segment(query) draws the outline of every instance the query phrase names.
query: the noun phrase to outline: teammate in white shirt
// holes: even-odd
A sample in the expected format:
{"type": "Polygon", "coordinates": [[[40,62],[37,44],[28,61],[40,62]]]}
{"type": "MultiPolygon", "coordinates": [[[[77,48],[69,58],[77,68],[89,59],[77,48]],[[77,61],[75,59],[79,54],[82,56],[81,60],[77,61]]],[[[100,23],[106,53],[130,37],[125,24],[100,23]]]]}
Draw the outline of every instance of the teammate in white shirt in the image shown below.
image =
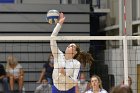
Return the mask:
{"type": "Polygon", "coordinates": [[[69,45],[66,49],[65,54],[62,53],[57,46],[56,40],[53,39],[53,37],[57,36],[58,32],[59,32],[62,25],[65,19],[64,14],[62,13],[60,13],[60,17],[59,21],[53,31],[51,37],[52,39],[50,41],[51,50],[54,57],[54,63],[53,78],[54,86],[52,86],[52,93],[75,93],[75,87],[77,83],[77,78],[79,73],[80,67],[80,62],[77,60],[76,59],[79,53],[80,53],[80,49],[77,45],[73,43],[69,45]]]}
{"type": "Polygon", "coordinates": [[[99,76],[95,75],[94,74],[91,78],[91,89],[85,92],[86,93],[108,93],[104,88],[103,90],[102,83],[102,82],[99,76]]]}

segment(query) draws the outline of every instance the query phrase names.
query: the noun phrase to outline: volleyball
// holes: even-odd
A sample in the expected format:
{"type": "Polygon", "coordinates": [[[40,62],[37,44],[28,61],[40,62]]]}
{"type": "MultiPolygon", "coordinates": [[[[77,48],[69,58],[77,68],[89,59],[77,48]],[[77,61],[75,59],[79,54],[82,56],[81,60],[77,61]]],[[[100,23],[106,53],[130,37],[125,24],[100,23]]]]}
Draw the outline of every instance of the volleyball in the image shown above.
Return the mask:
{"type": "Polygon", "coordinates": [[[49,24],[56,24],[58,22],[59,18],[59,14],[58,10],[49,10],[47,14],[47,15],[46,19],[49,24]]]}

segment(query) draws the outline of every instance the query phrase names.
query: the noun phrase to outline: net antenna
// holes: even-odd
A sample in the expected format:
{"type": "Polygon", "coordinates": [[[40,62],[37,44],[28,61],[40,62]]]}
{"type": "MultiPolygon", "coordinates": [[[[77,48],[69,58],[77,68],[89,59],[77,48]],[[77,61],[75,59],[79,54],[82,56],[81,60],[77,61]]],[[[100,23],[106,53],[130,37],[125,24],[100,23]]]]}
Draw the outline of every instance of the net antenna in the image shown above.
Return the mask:
{"type": "Polygon", "coordinates": [[[127,85],[128,85],[128,57],[127,44],[128,44],[126,38],[127,34],[126,27],[126,16],[127,18],[126,13],[126,0],[123,0],[124,4],[123,3],[124,9],[123,8],[124,13],[123,11],[124,15],[124,20],[123,18],[124,22],[124,35],[125,37],[123,41],[124,57],[124,84],[127,85]]]}

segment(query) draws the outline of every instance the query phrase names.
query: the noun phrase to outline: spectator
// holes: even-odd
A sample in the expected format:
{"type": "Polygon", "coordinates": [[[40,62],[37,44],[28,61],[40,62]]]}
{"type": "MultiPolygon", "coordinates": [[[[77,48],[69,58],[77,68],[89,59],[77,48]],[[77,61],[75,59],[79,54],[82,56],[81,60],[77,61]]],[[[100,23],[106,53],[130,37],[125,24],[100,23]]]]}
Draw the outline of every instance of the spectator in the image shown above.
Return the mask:
{"type": "Polygon", "coordinates": [[[22,66],[20,65],[15,57],[11,55],[12,56],[8,56],[7,61],[6,71],[9,78],[11,91],[13,92],[14,91],[14,87],[15,81],[17,81],[19,86],[19,93],[22,93],[23,84],[24,74],[22,66]]]}
{"type": "Polygon", "coordinates": [[[89,88],[89,84],[87,80],[86,82],[86,76],[84,72],[82,72],[81,71],[80,76],[78,83],[78,87],[79,93],[85,93],[89,88]]]}
{"type": "Polygon", "coordinates": [[[0,82],[2,82],[4,90],[4,93],[10,93],[9,87],[8,84],[8,80],[6,76],[6,72],[3,65],[1,63],[0,66],[0,82]]]}
{"type": "Polygon", "coordinates": [[[42,72],[38,81],[36,82],[38,83],[42,83],[36,88],[35,93],[51,93],[51,89],[50,88],[52,84],[53,86],[52,74],[54,66],[54,61],[53,56],[54,55],[50,54],[48,60],[48,62],[43,65],[43,67],[42,72]]]}
{"type": "Polygon", "coordinates": [[[51,85],[49,84],[48,83],[46,79],[43,79],[42,82],[42,84],[37,87],[34,93],[51,93],[52,89],[51,91],[51,85]]]}
{"type": "Polygon", "coordinates": [[[91,89],[90,89],[84,93],[108,93],[104,88],[103,90],[102,83],[102,82],[99,76],[95,75],[94,74],[91,78],[91,89]]]}
{"type": "MultiPolygon", "coordinates": [[[[128,77],[128,86],[131,87],[132,85],[132,79],[129,75],[128,77]]],[[[124,79],[122,83],[124,86],[124,79]]]]}
{"type": "Polygon", "coordinates": [[[53,56],[54,55],[50,54],[48,60],[48,62],[43,65],[43,67],[42,72],[38,81],[37,82],[37,83],[41,83],[44,77],[46,79],[48,83],[52,85],[53,84],[52,75],[53,70],[54,66],[54,63],[53,56]]]}
{"type": "Polygon", "coordinates": [[[131,88],[129,86],[125,85],[119,85],[113,88],[112,89],[110,93],[133,93],[131,88]]]}

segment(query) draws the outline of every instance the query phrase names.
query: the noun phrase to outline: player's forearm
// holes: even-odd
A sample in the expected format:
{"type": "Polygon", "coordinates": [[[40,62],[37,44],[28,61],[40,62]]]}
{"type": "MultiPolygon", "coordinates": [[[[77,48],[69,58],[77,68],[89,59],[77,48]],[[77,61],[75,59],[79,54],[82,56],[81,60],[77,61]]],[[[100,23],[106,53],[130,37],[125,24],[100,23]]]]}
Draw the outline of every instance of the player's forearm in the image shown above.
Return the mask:
{"type": "Polygon", "coordinates": [[[22,68],[20,70],[19,76],[24,76],[24,72],[22,68]]]}
{"type": "Polygon", "coordinates": [[[57,46],[56,40],[53,39],[53,36],[57,36],[57,35],[61,28],[61,26],[58,22],[51,35],[52,40],[51,38],[50,42],[50,45],[52,53],[54,57],[54,58],[59,56],[57,56],[58,54],[58,52],[59,50],[57,46]]]}
{"type": "Polygon", "coordinates": [[[51,35],[51,38],[53,36],[57,36],[59,31],[60,31],[61,27],[60,23],[57,23],[57,24],[53,31],[51,35]]]}
{"type": "Polygon", "coordinates": [[[41,82],[45,74],[46,73],[42,72],[39,78],[38,82],[41,82]]]}
{"type": "Polygon", "coordinates": [[[74,74],[72,78],[76,81],[77,81],[77,78],[79,74],[80,68],[80,63],[76,63],[78,64],[75,66],[74,74]]]}

